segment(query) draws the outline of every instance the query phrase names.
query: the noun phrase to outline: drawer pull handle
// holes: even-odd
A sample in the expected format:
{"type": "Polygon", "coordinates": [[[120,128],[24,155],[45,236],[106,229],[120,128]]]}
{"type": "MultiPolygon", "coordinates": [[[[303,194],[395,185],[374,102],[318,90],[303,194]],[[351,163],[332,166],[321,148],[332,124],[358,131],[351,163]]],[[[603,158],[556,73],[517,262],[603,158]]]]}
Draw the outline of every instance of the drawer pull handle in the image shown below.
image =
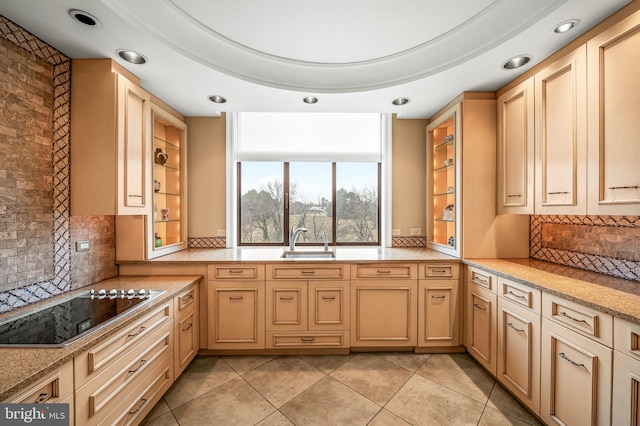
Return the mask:
{"type": "Polygon", "coordinates": [[[145,365],[147,361],[143,359],[141,359],[137,367],[135,369],[127,371],[130,373],[134,373],[140,370],[141,367],[145,365]]]}
{"type": "Polygon", "coordinates": [[[640,187],[636,185],[634,186],[617,186],[609,187],[608,189],[612,190],[621,189],[637,189],[640,187]]]}
{"type": "Polygon", "coordinates": [[[322,300],[335,300],[336,297],[334,296],[322,296],[322,300]]]}
{"type": "Polygon", "coordinates": [[[488,279],[480,277],[481,276],[475,276],[473,280],[473,281],[481,284],[486,285],[488,284],[488,279]]]}
{"type": "Polygon", "coordinates": [[[136,409],[136,410],[129,412],[129,415],[134,415],[138,413],[146,404],[147,400],[145,399],[141,399],[140,402],[139,406],[136,409]]]}
{"type": "Polygon", "coordinates": [[[379,268],[376,272],[380,274],[389,274],[392,272],[389,270],[379,270],[379,268]]]}
{"type": "Polygon", "coordinates": [[[514,323],[508,323],[507,325],[511,328],[518,332],[521,332],[526,334],[524,329],[519,329],[512,324],[514,323]]]}
{"type": "Polygon", "coordinates": [[[129,197],[142,198],[142,195],[131,194],[129,195],[127,196],[129,197]]]}
{"type": "Polygon", "coordinates": [[[184,331],[188,331],[193,325],[193,323],[189,323],[187,327],[181,330],[184,331]]]}
{"type": "Polygon", "coordinates": [[[555,192],[549,192],[546,194],[551,195],[556,195],[565,194],[569,194],[569,192],[567,191],[557,191],[555,192]]]}
{"type": "Polygon", "coordinates": [[[585,365],[581,363],[578,363],[574,361],[569,358],[563,353],[559,353],[559,357],[569,362],[573,365],[578,367],[582,367],[586,369],[585,365]]]}
{"type": "Polygon", "coordinates": [[[475,302],[473,306],[478,309],[485,311],[488,309],[483,307],[482,307],[476,303],[475,302]]]}
{"type": "Polygon", "coordinates": [[[234,301],[243,300],[243,296],[230,296],[229,299],[230,300],[234,301]]]}
{"type": "Polygon", "coordinates": [[[521,295],[517,294],[510,290],[507,293],[507,294],[515,297],[526,301],[528,300],[526,296],[521,295]]]}
{"type": "Polygon", "coordinates": [[[182,297],[182,302],[184,303],[192,301],[194,298],[193,294],[191,293],[182,297]]]}
{"type": "Polygon", "coordinates": [[[432,295],[431,298],[434,299],[443,299],[446,297],[443,295],[435,296],[437,295],[432,295]]]}
{"type": "Polygon", "coordinates": [[[41,393],[38,397],[35,402],[36,404],[45,402],[48,399],[49,395],[48,393],[41,393]]]}
{"type": "Polygon", "coordinates": [[[243,270],[229,270],[229,273],[232,274],[241,274],[245,271],[243,270]]]}
{"type": "Polygon", "coordinates": [[[447,271],[446,269],[432,269],[430,270],[434,273],[439,273],[443,274],[448,272],[447,271]]]}
{"type": "Polygon", "coordinates": [[[560,312],[559,314],[563,317],[571,320],[578,323],[583,323],[589,325],[587,321],[573,317],[569,315],[565,312],[560,312]]]}
{"type": "Polygon", "coordinates": [[[135,337],[139,335],[146,330],[146,328],[145,326],[141,326],[137,332],[128,335],[127,338],[131,337],[135,337]]]}
{"type": "Polygon", "coordinates": [[[311,274],[311,275],[315,273],[315,271],[306,271],[304,270],[300,272],[303,274],[311,274]]]}
{"type": "Polygon", "coordinates": [[[314,342],[314,338],[312,337],[302,337],[301,340],[303,342],[314,342]]]}
{"type": "Polygon", "coordinates": [[[521,194],[510,194],[512,195],[507,195],[507,198],[517,197],[521,197],[521,194]]]}
{"type": "Polygon", "coordinates": [[[284,296],[280,297],[280,300],[283,301],[290,301],[294,299],[294,297],[292,296],[284,296]]]}

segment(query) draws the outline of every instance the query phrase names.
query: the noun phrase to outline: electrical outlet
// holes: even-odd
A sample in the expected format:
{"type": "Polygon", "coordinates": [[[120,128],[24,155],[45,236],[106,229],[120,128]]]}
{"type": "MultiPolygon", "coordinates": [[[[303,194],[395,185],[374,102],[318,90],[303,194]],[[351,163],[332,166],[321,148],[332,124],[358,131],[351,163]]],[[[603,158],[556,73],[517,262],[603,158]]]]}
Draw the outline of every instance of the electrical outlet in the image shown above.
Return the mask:
{"type": "Polygon", "coordinates": [[[415,236],[420,236],[421,234],[421,228],[410,228],[410,235],[415,236]]]}
{"type": "Polygon", "coordinates": [[[90,241],[77,241],[76,244],[76,251],[78,252],[85,251],[89,251],[90,249],[90,241]]]}
{"type": "Polygon", "coordinates": [[[396,228],[392,229],[392,236],[401,236],[401,229],[399,228],[396,228]]]}
{"type": "Polygon", "coordinates": [[[222,229],[218,229],[216,232],[217,237],[225,237],[226,235],[226,230],[222,229]]]}

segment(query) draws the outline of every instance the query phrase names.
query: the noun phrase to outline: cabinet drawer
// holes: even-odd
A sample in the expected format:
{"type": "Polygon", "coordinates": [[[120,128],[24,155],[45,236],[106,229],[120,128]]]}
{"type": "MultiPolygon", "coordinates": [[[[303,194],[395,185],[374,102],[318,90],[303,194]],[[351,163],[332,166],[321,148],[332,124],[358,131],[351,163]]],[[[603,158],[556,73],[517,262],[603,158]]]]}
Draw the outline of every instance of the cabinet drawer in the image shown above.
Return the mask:
{"type": "Polygon", "coordinates": [[[613,347],[613,319],[611,315],[592,310],[583,306],[544,292],[543,297],[543,316],[605,345],[609,347],[613,347]]]}
{"type": "Polygon", "coordinates": [[[640,325],[634,324],[616,317],[614,320],[614,334],[613,347],[618,351],[636,360],[640,361],[640,325]]]}
{"type": "Polygon", "coordinates": [[[77,389],[117,360],[131,348],[140,342],[167,323],[170,322],[173,316],[172,311],[172,303],[169,302],[157,308],[139,320],[125,327],[125,329],[106,341],[76,356],[74,360],[75,388],[77,389]]]}
{"type": "Polygon", "coordinates": [[[106,416],[115,404],[119,402],[121,397],[131,391],[140,381],[144,381],[150,371],[166,359],[173,359],[173,349],[171,335],[173,323],[167,322],[162,328],[123,356],[82,387],[76,391],[76,399],[78,403],[76,407],[76,420],[81,424],[88,422],[96,423],[106,416]]]}
{"type": "Polygon", "coordinates": [[[489,290],[494,293],[496,293],[497,276],[480,269],[474,267],[468,266],[467,269],[467,282],[472,283],[489,290]]]}
{"type": "Polygon", "coordinates": [[[459,264],[433,264],[420,264],[420,275],[421,279],[440,279],[444,278],[457,279],[459,278],[459,264]]]}
{"type": "Polygon", "coordinates": [[[69,360],[55,371],[44,378],[31,385],[27,388],[4,400],[3,403],[61,403],[64,399],[73,394],[73,361],[69,360]]]}
{"type": "Polygon", "coordinates": [[[324,266],[312,265],[297,265],[293,266],[285,265],[269,265],[269,279],[303,279],[307,280],[312,279],[346,279],[348,278],[345,267],[344,265],[328,265],[324,266]]]}
{"type": "Polygon", "coordinates": [[[177,314],[178,316],[181,312],[190,308],[193,309],[195,306],[197,299],[197,293],[198,289],[197,286],[193,286],[188,289],[175,297],[175,305],[174,307],[176,316],[177,314]]]}
{"type": "Polygon", "coordinates": [[[289,333],[267,332],[267,348],[290,348],[313,347],[332,347],[337,348],[344,347],[348,347],[349,335],[348,331],[340,332],[316,333],[289,333]]]}
{"type": "Polygon", "coordinates": [[[208,270],[208,280],[231,280],[235,279],[250,280],[254,279],[257,280],[264,280],[264,265],[254,264],[223,264],[219,265],[209,265],[208,270]]]}
{"type": "Polygon", "coordinates": [[[519,305],[539,314],[541,310],[541,291],[523,284],[517,283],[502,277],[498,277],[498,283],[499,287],[498,294],[499,296],[512,301],[519,305]]]}
{"type": "Polygon", "coordinates": [[[381,279],[390,278],[399,279],[397,278],[415,279],[417,271],[417,264],[363,264],[359,265],[351,265],[354,277],[358,279],[383,278],[381,279]]]}

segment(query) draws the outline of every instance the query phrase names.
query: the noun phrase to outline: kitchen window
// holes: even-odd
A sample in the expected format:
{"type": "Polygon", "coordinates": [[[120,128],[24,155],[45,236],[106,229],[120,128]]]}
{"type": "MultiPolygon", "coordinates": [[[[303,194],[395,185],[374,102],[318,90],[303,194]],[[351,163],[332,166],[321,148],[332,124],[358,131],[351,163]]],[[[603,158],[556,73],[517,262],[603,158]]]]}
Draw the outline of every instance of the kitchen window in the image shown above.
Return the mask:
{"type": "Polygon", "coordinates": [[[238,245],[289,245],[289,230],[294,226],[309,229],[298,238],[297,244],[322,245],[325,239],[332,245],[379,245],[381,241],[381,206],[382,138],[383,116],[379,114],[287,113],[237,113],[236,133],[237,138],[235,154],[236,184],[236,236],[238,245]]]}

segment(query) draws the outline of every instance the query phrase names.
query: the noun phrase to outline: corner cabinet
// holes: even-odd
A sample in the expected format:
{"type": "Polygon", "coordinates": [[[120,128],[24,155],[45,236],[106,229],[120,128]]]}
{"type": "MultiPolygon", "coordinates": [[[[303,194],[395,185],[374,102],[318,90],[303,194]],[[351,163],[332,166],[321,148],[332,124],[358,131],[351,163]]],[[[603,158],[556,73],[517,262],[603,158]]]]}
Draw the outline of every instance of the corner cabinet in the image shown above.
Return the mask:
{"type": "Polygon", "coordinates": [[[461,154],[461,147],[458,139],[461,135],[460,126],[460,104],[459,102],[427,126],[427,226],[428,230],[427,239],[427,244],[429,248],[455,256],[460,258],[461,246],[459,239],[461,232],[460,208],[461,200],[461,154]]]}
{"type": "Polygon", "coordinates": [[[72,63],[71,94],[71,183],[73,194],[71,198],[71,214],[76,215],[143,215],[151,213],[151,125],[150,94],[139,86],[136,77],[109,59],[74,59],[72,63]]]}

